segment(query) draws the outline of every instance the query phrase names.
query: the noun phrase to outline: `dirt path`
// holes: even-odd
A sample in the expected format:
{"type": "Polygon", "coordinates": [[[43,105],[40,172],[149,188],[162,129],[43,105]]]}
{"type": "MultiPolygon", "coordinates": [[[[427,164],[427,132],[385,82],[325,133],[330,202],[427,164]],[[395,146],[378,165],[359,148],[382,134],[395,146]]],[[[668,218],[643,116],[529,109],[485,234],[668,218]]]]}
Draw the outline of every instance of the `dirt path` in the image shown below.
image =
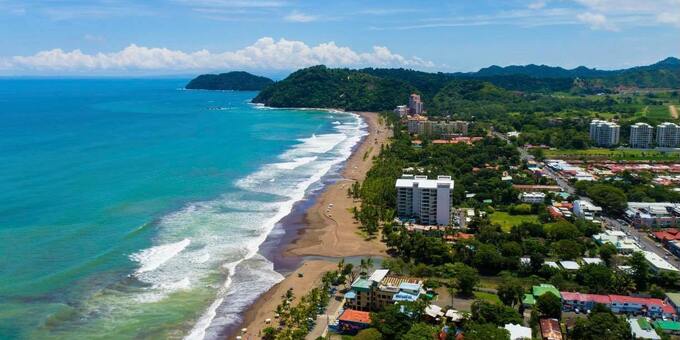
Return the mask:
{"type": "Polygon", "coordinates": [[[677,119],[679,118],[677,109],[675,105],[669,105],[669,110],[671,115],[673,119],[677,119]]]}

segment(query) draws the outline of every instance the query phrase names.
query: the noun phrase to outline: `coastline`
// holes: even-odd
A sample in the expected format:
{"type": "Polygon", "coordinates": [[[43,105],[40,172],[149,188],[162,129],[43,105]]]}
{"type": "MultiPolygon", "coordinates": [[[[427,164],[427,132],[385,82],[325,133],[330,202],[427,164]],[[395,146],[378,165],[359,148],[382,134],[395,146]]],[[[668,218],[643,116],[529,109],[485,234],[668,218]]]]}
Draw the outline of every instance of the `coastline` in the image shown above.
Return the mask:
{"type": "Polygon", "coordinates": [[[357,112],[367,125],[368,133],[357,146],[344,164],[339,174],[340,178],[326,185],[305,211],[301,224],[282,252],[278,254],[280,262],[294,262],[298,265],[285,276],[283,280],[258,297],[242,315],[242,321],[235,333],[226,338],[231,339],[240,334],[245,339],[255,339],[260,337],[262,329],[273,325],[276,321],[274,317],[275,309],[288,289],[292,288],[295,295],[299,297],[320,283],[323,273],[337,268],[336,258],[359,256],[386,256],[386,246],[376,238],[367,242],[360,232],[359,224],[354,221],[350,208],[359,204],[347,195],[347,189],[355,181],[362,181],[373,164],[373,157],[378,155],[382,144],[386,144],[391,136],[391,130],[380,124],[378,113],[366,112],[357,112]],[[326,258],[329,260],[315,259],[305,259],[306,256],[326,258]],[[246,327],[247,331],[244,335],[239,330],[246,327]],[[272,319],[271,324],[266,323],[266,319],[272,319]]]}

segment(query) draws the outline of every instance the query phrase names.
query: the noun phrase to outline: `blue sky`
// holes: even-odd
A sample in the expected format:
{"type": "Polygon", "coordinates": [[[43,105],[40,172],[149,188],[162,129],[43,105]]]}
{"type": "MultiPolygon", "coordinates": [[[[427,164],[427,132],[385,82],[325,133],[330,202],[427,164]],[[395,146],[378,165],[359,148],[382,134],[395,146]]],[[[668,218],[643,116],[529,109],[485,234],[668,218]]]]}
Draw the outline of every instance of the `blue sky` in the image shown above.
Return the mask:
{"type": "Polygon", "coordinates": [[[38,1],[0,0],[0,75],[64,74],[192,74],[197,72],[244,69],[266,74],[283,73],[301,67],[322,63],[332,66],[361,67],[406,67],[434,71],[473,71],[485,66],[535,63],[573,67],[581,65],[610,69],[652,63],[666,57],[680,55],[680,0],[527,0],[488,1],[480,0],[438,1],[303,1],[281,0],[159,0],[138,1],[118,0],[46,0],[38,1]]]}

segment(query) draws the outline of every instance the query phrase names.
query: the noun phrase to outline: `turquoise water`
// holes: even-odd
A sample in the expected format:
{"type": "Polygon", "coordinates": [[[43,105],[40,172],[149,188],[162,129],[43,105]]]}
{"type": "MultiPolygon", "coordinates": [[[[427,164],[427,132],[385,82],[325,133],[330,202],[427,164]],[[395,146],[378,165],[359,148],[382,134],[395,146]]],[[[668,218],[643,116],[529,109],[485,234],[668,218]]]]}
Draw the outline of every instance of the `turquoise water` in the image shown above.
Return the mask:
{"type": "Polygon", "coordinates": [[[0,79],[0,285],[0,338],[215,338],[223,327],[238,322],[238,314],[257,295],[281,279],[267,260],[257,254],[257,248],[274,226],[322,175],[342,162],[364,133],[358,116],[335,112],[266,109],[248,104],[255,92],[181,91],[186,79],[121,80],[21,80],[0,79]]]}

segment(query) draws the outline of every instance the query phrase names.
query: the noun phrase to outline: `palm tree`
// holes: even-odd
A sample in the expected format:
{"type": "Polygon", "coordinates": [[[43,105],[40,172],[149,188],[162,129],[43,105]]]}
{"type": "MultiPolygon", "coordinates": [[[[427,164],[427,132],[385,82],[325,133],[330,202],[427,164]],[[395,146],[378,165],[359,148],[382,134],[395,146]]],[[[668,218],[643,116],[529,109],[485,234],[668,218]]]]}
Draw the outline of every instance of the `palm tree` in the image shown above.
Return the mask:
{"type": "Polygon", "coordinates": [[[370,269],[372,269],[374,266],[374,262],[371,257],[368,257],[366,260],[366,264],[367,270],[370,269]]]}

